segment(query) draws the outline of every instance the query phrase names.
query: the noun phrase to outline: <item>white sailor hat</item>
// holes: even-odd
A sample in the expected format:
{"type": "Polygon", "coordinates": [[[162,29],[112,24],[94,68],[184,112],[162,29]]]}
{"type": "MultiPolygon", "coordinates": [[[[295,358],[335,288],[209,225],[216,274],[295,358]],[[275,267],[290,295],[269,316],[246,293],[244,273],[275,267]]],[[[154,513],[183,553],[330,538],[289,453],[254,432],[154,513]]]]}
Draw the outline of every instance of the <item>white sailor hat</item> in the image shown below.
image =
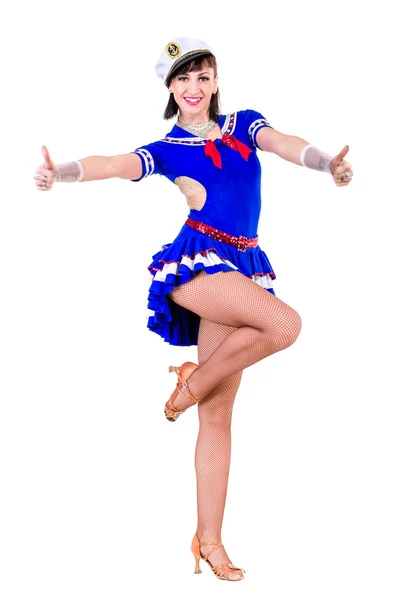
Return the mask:
{"type": "Polygon", "coordinates": [[[176,38],[165,46],[156,64],[156,73],[164,82],[168,87],[171,76],[176,69],[185,63],[199,56],[206,55],[210,55],[215,56],[210,46],[205,42],[197,39],[185,38],[176,38]]]}

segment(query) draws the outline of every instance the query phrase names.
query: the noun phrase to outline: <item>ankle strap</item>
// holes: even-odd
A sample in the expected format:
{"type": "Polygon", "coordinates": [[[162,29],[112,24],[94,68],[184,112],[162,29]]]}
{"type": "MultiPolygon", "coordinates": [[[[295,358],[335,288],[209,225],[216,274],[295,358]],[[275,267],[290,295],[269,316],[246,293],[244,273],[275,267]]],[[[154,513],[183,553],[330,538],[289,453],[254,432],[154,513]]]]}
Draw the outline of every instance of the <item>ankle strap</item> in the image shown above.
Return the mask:
{"type": "Polygon", "coordinates": [[[222,541],[216,542],[203,542],[199,540],[199,544],[202,545],[217,545],[222,544],[222,541]]]}
{"type": "Polygon", "coordinates": [[[203,557],[206,562],[211,553],[219,547],[223,545],[221,541],[219,542],[200,542],[199,540],[199,549],[201,554],[201,546],[204,545],[213,546],[203,557]]]}
{"type": "Polygon", "coordinates": [[[189,386],[187,382],[188,381],[182,381],[179,387],[179,384],[177,384],[178,389],[180,393],[189,399],[196,404],[197,403],[201,400],[196,398],[191,394],[189,386]]]}

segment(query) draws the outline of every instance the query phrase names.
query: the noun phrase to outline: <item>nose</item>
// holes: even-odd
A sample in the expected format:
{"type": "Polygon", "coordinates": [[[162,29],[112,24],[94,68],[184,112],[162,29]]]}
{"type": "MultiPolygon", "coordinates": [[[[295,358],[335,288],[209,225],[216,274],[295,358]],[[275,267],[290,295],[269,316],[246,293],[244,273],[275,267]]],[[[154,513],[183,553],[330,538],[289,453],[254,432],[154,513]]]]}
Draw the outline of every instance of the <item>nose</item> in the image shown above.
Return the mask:
{"type": "Polygon", "coordinates": [[[198,79],[189,81],[188,90],[189,93],[194,96],[198,94],[199,90],[198,81],[196,80],[198,79]]]}

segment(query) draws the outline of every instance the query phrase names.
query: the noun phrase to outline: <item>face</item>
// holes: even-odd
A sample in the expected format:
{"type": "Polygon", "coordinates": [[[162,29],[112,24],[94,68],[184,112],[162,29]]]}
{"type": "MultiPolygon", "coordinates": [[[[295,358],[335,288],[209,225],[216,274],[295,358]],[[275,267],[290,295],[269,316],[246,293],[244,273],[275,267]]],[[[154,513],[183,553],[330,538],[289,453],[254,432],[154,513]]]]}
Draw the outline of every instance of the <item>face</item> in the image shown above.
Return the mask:
{"type": "Polygon", "coordinates": [[[217,79],[214,75],[214,69],[203,65],[200,71],[196,71],[180,74],[173,78],[169,86],[169,91],[174,93],[174,98],[178,105],[181,119],[184,122],[193,122],[193,119],[201,117],[205,121],[209,119],[209,108],[212,94],[216,92],[218,83],[217,79]]]}

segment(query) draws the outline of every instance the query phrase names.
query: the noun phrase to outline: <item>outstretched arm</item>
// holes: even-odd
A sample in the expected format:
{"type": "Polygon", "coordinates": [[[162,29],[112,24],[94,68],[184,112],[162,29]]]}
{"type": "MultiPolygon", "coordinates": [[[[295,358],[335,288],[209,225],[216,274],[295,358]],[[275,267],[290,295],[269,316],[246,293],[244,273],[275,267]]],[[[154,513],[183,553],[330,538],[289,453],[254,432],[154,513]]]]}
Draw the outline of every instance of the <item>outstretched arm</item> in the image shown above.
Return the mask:
{"type": "Polygon", "coordinates": [[[339,186],[349,185],[353,173],[351,164],[344,160],[344,156],[348,153],[349,147],[347,144],[338,155],[332,157],[324,152],[319,150],[310,144],[305,140],[296,136],[286,135],[274,129],[267,127],[263,127],[257,132],[256,140],[258,147],[262,150],[274,153],[284,159],[299,165],[332,174],[336,185],[339,186]]]}
{"type": "Polygon", "coordinates": [[[113,156],[92,156],[77,160],[70,161],[65,163],[55,164],[51,158],[48,150],[46,146],[42,146],[42,151],[45,161],[41,166],[36,169],[36,174],[34,178],[36,181],[37,189],[41,191],[48,191],[52,189],[53,183],[58,181],[65,182],[79,182],[101,180],[117,177],[127,179],[140,179],[142,175],[142,164],[138,155],[132,153],[113,156]]]}

